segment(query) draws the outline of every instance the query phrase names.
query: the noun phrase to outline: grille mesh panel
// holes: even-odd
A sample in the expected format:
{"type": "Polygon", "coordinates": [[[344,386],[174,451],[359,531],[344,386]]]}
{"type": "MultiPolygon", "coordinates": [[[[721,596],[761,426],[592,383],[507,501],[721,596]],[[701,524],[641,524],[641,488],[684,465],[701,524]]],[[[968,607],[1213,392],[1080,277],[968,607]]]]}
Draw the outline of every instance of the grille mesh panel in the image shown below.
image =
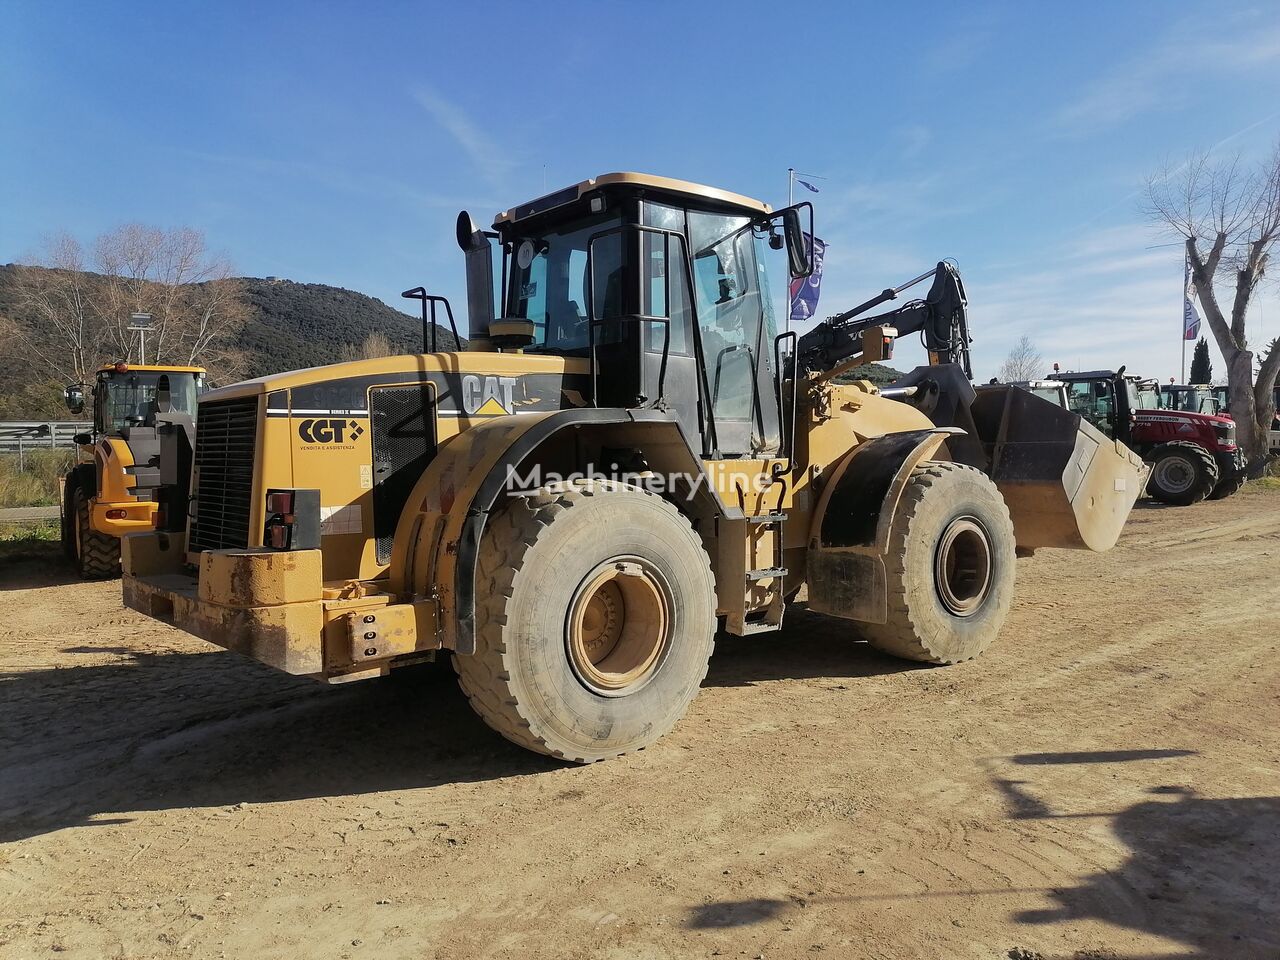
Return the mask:
{"type": "Polygon", "coordinates": [[[423,471],[433,458],[436,451],[434,405],[430,388],[426,384],[396,388],[379,388],[371,391],[370,404],[374,482],[373,493],[376,554],[378,563],[389,562],[396,524],[411,491],[423,471]]]}
{"type": "Polygon", "coordinates": [[[254,456],[259,420],[259,402],[257,397],[199,403],[194,461],[198,487],[195,492],[188,549],[194,552],[219,549],[246,548],[249,544],[249,522],[254,476],[254,456]]]}

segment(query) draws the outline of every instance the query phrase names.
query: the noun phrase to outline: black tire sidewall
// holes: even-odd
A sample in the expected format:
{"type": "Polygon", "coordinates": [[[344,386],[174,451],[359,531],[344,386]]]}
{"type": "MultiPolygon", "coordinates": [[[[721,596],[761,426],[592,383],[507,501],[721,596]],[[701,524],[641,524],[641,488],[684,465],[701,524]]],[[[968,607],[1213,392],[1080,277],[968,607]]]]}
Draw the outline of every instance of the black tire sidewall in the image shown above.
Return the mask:
{"type": "Polygon", "coordinates": [[[996,635],[1006,616],[1014,594],[1016,571],[1016,542],[1006,508],[996,488],[980,473],[962,470],[943,474],[949,481],[934,485],[908,518],[904,588],[912,621],[921,637],[928,638],[931,652],[942,661],[964,660],[976,655],[996,635]],[[990,585],[982,605],[970,616],[955,616],[944,605],[937,588],[935,560],[941,536],[953,520],[967,516],[976,519],[986,533],[991,558],[990,585]]]}
{"type": "Polygon", "coordinates": [[[1151,478],[1148,484],[1148,492],[1155,500],[1172,505],[1187,506],[1206,498],[1212,489],[1211,480],[1206,471],[1203,461],[1191,451],[1175,447],[1166,450],[1153,460],[1151,478]],[[1173,493],[1162,489],[1157,482],[1158,470],[1161,464],[1169,458],[1176,458],[1186,462],[1196,477],[1195,482],[1184,491],[1173,493]]]}
{"type": "Polygon", "coordinates": [[[714,588],[703,548],[690,528],[671,515],[669,507],[652,495],[629,491],[615,491],[587,499],[558,515],[528,552],[512,584],[512,595],[507,606],[507,664],[513,691],[522,704],[533,731],[553,741],[565,741],[579,745],[584,755],[609,755],[653,740],[652,731],[669,729],[688,706],[705,674],[714,634],[715,614],[714,588]],[[572,599],[583,580],[602,563],[620,557],[639,557],[651,564],[665,584],[670,602],[671,642],[658,667],[642,686],[625,696],[605,697],[588,690],[579,680],[570,663],[565,644],[566,622],[572,599]]]}

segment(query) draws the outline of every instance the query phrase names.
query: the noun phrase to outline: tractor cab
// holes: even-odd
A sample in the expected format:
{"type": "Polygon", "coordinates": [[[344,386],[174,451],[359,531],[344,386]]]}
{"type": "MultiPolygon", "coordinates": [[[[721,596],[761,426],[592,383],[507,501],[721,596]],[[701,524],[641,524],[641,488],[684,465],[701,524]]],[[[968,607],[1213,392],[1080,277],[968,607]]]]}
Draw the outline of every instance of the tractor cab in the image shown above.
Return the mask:
{"type": "Polygon", "coordinates": [[[1166,409],[1199,413],[1214,416],[1224,415],[1228,405],[1212,386],[1205,384],[1188,385],[1184,384],[1167,384],[1161,386],[1163,406],[1166,409]]]}
{"type": "Polygon", "coordinates": [[[1132,378],[1137,398],[1137,409],[1146,410],[1154,410],[1161,409],[1161,395],[1158,381],[1151,379],[1143,379],[1136,377],[1132,378]]]}
{"type": "Polygon", "coordinates": [[[1110,438],[1132,447],[1132,428],[1134,411],[1142,407],[1142,401],[1136,378],[1126,377],[1123,368],[1118,372],[1106,370],[1062,373],[1056,370],[1051,374],[1052,379],[1066,383],[1067,408],[1092,424],[1110,438]]]}
{"type": "Polygon", "coordinates": [[[596,407],[673,410],[688,441],[708,458],[770,457],[780,450],[779,347],[778,316],[786,286],[776,280],[779,269],[798,280],[813,270],[805,235],[812,235],[812,208],[807,202],[779,211],[751,198],[687,182],[631,173],[603,175],[506,211],[495,219],[492,230],[480,230],[465,212],[458,217],[458,242],[467,255],[467,282],[472,348],[590,358],[591,382],[583,402],[596,407]]]}

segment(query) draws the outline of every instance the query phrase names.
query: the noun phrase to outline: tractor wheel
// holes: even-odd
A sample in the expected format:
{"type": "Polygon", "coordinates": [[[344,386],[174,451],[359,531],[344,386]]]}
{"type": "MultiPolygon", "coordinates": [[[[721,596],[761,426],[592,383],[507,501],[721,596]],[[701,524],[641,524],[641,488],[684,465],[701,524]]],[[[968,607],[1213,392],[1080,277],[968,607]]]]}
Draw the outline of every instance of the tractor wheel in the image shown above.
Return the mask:
{"type": "Polygon", "coordinates": [[[593,762],[648,746],[672,728],[686,711],[707,671],[716,625],[716,602],[709,560],[697,535],[671,504],[656,496],[611,482],[547,488],[532,498],[514,498],[490,520],[481,541],[477,576],[476,653],[452,657],[464,694],[486,723],[506,738],[533,751],[581,763],[593,762]]]}
{"type": "Polygon", "coordinates": [[[1210,453],[1196,444],[1180,441],[1174,441],[1155,448],[1148,459],[1152,467],[1146,493],[1159,501],[1170,505],[1185,506],[1200,502],[1212,493],[1219,480],[1218,466],[1210,453]]]}
{"type": "Polygon", "coordinates": [[[914,469],[891,524],[887,562],[888,620],[883,624],[859,624],[859,630],[874,647],[897,657],[937,664],[952,664],[975,657],[997,636],[1011,604],[1015,577],[1015,535],[1007,506],[993,482],[978,469],[949,462],[928,462],[914,469]]]}
{"type": "Polygon", "coordinates": [[[1239,477],[1229,478],[1220,480],[1206,499],[1211,500],[1219,500],[1228,498],[1238,492],[1243,486],[1245,482],[1245,478],[1241,476],[1239,477]]]}
{"type": "Polygon", "coordinates": [[[112,578],[120,576],[120,542],[118,538],[95,531],[91,528],[89,503],[82,486],[77,486],[74,494],[75,516],[75,564],[80,577],[87,580],[112,578]]]}

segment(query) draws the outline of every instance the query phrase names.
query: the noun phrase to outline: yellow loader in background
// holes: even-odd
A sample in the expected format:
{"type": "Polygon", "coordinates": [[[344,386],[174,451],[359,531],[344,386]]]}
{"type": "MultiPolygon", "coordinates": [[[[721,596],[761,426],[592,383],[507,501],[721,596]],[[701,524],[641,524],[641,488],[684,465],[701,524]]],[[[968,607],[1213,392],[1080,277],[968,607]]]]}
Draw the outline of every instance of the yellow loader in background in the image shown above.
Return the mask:
{"type": "Polygon", "coordinates": [[[522,747],[578,762],[596,761],[650,745],[674,726],[699,689],[718,629],[736,636],[779,629],[788,603],[806,586],[810,608],[850,622],[849,633],[895,655],[943,665],[973,658],[998,634],[1014,594],[1015,554],[1046,546],[1105,550],[1114,543],[1143,484],[1142,461],[1070,413],[1015,387],[975,394],[969,383],[966,303],[958,274],[941,263],[926,297],[876,317],[861,314],[901,293],[907,284],[822,324],[803,338],[776,330],[772,260],[796,278],[813,270],[803,234],[814,232],[808,203],[780,210],[728,191],[655,176],[625,173],[600,176],[513,208],[484,230],[461,213],[456,237],[465,254],[471,341],[468,350],[364,360],[266,377],[213,391],[201,397],[189,515],[123,541],[126,605],[289,673],[338,682],[374,677],[449,650],[463,690],[488,725],[522,747]],[[890,355],[895,335],[922,334],[933,361],[882,392],[866,382],[836,384],[835,374],[890,355]]]}
{"type": "MultiPolygon", "coordinates": [[[[97,373],[92,393],[93,431],[76,434],[77,462],[61,481],[61,542],[65,554],[85,580],[120,576],[120,538],[128,533],[153,530],[163,490],[170,492],[186,486],[173,477],[162,483],[160,456],[163,435],[170,429],[194,436],[194,418],[206,371],[194,366],[144,366],[122,362],[103,366],[97,373]]],[[[63,392],[70,412],[81,414],[86,400],[82,386],[72,385],[63,392]]],[[[174,470],[189,470],[189,462],[173,461],[174,470]]]]}

